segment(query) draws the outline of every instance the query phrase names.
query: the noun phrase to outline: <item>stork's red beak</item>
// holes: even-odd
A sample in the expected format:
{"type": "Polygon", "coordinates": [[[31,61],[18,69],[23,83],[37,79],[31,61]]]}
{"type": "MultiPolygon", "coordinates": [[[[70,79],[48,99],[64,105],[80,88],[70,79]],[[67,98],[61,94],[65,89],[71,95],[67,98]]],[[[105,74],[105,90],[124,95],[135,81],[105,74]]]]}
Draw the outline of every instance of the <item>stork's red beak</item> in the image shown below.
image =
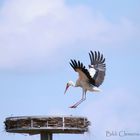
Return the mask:
{"type": "Polygon", "coordinates": [[[69,87],[68,83],[66,86],[66,88],[64,94],[65,94],[69,87]]]}

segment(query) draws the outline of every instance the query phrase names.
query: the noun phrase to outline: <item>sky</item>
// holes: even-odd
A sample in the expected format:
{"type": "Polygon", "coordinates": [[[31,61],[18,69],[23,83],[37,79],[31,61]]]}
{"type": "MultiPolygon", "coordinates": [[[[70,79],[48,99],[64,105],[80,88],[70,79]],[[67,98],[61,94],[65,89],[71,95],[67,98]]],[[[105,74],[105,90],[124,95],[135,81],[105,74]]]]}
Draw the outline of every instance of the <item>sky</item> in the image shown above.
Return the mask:
{"type": "Polygon", "coordinates": [[[91,0],[5,0],[1,0],[0,3],[0,112],[0,136],[2,140],[35,140],[39,139],[39,135],[32,136],[26,135],[6,133],[4,129],[4,121],[6,117],[15,116],[49,115],[80,116],[86,116],[91,122],[89,132],[82,135],[66,135],[58,134],[54,135],[54,139],[61,140],[67,139],[80,140],[102,140],[140,140],[140,128],[139,124],[140,118],[140,93],[139,85],[140,74],[139,76],[140,66],[139,62],[140,58],[140,8],[140,1],[138,0],[91,0]],[[87,93],[87,100],[75,109],[68,108],[81,98],[82,90],[79,88],[70,88],[65,96],[64,93],[66,83],[70,80],[76,81],[77,75],[69,65],[70,59],[80,60],[86,67],[90,63],[88,54],[90,50],[95,51],[99,51],[103,53],[106,60],[107,69],[104,83],[100,86],[102,93],[87,93]],[[139,136],[134,135],[128,136],[118,136],[121,131],[128,133],[138,133],[139,136]],[[117,132],[116,136],[110,135],[111,132],[117,132]]]}

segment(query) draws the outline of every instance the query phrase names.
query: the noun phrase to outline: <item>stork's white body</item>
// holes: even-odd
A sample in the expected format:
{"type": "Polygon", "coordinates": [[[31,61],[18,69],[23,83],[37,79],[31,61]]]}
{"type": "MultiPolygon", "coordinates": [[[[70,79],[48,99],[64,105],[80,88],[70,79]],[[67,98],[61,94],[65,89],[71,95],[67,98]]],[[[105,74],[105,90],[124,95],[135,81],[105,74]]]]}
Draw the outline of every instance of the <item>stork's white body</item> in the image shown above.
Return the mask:
{"type": "Polygon", "coordinates": [[[83,91],[87,92],[86,91],[96,92],[100,92],[101,90],[97,87],[90,84],[86,81],[80,80],[78,79],[76,82],[75,87],[80,87],[84,90],[83,91]]]}

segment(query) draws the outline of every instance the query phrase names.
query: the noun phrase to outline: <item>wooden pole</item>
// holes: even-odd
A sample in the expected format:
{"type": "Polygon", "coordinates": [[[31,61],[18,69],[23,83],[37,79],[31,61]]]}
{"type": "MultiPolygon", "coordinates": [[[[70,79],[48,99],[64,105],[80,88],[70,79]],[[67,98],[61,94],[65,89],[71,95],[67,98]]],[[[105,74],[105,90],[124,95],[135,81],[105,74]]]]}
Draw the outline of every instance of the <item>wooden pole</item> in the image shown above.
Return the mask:
{"type": "Polygon", "coordinates": [[[40,134],[41,140],[52,140],[52,133],[47,133],[43,132],[40,134]]]}

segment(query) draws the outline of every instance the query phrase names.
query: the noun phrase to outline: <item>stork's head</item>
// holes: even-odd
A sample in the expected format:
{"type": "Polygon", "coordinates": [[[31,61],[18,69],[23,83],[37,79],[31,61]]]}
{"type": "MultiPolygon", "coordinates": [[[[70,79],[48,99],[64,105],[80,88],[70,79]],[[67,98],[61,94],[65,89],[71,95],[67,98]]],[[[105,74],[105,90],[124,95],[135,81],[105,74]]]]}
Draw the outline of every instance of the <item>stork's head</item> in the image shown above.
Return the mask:
{"type": "Polygon", "coordinates": [[[69,81],[66,85],[66,86],[64,94],[65,94],[69,87],[71,86],[75,86],[74,82],[73,81],[69,81]]]}

